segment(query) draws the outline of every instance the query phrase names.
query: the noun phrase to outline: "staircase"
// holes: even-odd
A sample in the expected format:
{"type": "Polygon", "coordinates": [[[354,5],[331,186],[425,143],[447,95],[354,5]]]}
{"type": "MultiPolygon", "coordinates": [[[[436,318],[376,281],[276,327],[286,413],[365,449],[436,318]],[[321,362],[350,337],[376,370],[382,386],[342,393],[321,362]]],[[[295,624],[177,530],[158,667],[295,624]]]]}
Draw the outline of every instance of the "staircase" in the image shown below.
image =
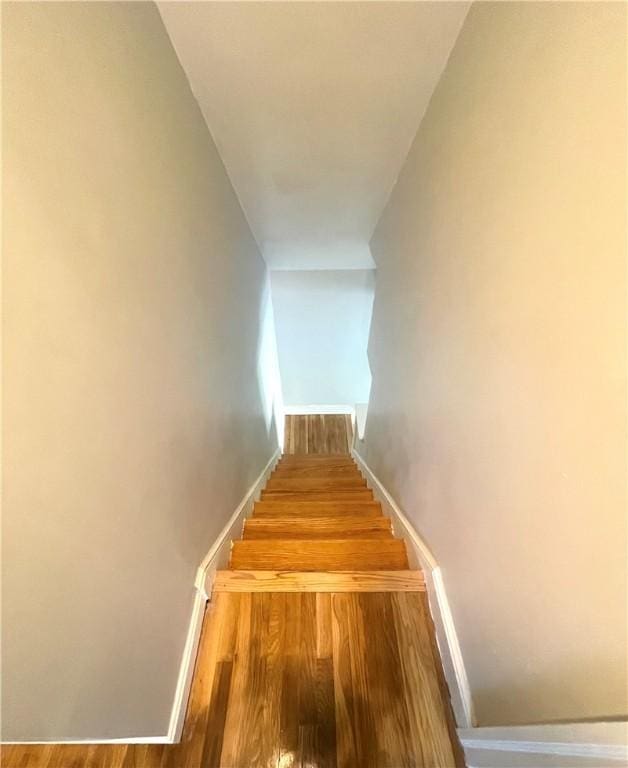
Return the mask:
{"type": "MultiPolygon", "coordinates": [[[[230,565],[233,574],[219,573],[220,585],[230,579],[244,582],[247,573],[256,571],[293,572],[292,580],[295,584],[313,581],[312,577],[294,575],[323,571],[351,573],[355,584],[363,577],[372,585],[380,572],[384,582],[390,571],[409,571],[405,541],[394,538],[390,519],[382,515],[380,503],[375,501],[353,459],[348,455],[309,455],[286,455],[281,458],[254,508],[253,515],[245,524],[242,539],[233,543],[230,565]]],[[[420,572],[414,571],[403,575],[416,586],[423,583],[420,572]]]]}

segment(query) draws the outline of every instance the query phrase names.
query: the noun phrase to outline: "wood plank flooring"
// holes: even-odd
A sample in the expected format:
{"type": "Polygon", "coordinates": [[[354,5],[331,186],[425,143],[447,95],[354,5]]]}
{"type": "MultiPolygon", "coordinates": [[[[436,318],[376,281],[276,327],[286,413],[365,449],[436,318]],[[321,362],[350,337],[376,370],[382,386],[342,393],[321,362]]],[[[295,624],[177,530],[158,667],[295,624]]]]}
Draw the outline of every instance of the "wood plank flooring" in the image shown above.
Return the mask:
{"type": "Polygon", "coordinates": [[[364,483],[355,463],[338,445],[336,424],[330,437],[306,433],[314,449],[331,444],[334,454],[285,455],[279,462],[243,531],[243,538],[233,543],[229,570],[218,571],[204,621],[182,740],[177,745],[19,745],[3,747],[2,768],[457,768],[463,764],[434,638],[422,572],[409,569],[405,542],[394,537],[389,519],[364,483]]]}
{"type": "Polygon", "coordinates": [[[286,415],[285,424],[284,450],[285,454],[349,454],[352,442],[352,433],[351,416],[342,414],[338,415],[307,414],[309,415],[286,415]]]}
{"type": "Polygon", "coordinates": [[[221,712],[220,726],[207,732],[202,753],[222,757],[200,765],[233,768],[248,766],[307,766],[349,768],[424,766],[443,768],[455,765],[444,704],[438,682],[433,648],[426,630],[417,632],[415,617],[425,621],[425,602],[422,593],[312,593],[219,593],[216,597],[214,620],[221,624],[235,619],[236,624],[216,658],[210,699],[221,712]],[[415,707],[432,715],[416,719],[415,707]]]}

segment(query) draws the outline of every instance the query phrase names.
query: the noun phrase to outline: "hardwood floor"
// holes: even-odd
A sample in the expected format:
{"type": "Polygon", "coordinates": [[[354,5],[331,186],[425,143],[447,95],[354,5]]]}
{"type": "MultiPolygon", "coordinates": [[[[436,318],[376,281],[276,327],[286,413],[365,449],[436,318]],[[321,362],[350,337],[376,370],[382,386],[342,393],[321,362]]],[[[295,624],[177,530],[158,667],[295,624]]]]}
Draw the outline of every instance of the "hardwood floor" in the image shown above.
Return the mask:
{"type": "Polygon", "coordinates": [[[215,652],[213,681],[210,695],[210,715],[216,710],[215,729],[207,729],[201,765],[240,768],[244,766],[307,766],[349,768],[432,766],[442,768],[455,765],[430,637],[424,627],[425,605],[423,593],[221,593],[217,595],[215,622],[235,624],[215,652]],[[432,713],[429,718],[416,717],[416,709],[432,713]]]}
{"type": "Polygon", "coordinates": [[[352,442],[352,434],[351,417],[347,415],[286,415],[285,420],[285,429],[284,450],[285,454],[349,454],[352,442]]]}
{"type": "Polygon", "coordinates": [[[456,738],[447,691],[442,674],[421,571],[409,570],[405,542],[394,537],[391,524],[363,480],[353,460],[334,444],[335,455],[286,455],[279,462],[245,526],[242,539],[233,543],[229,569],[216,573],[213,595],[206,611],[182,740],[177,745],[17,745],[3,747],[2,768],[452,768],[465,765],[456,738]]]}
{"type": "Polygon", "coordinates": [[[332,476],[309,477],[275,476],[270,478],[266,486],[266,493],[290,491],[294,492],[315,491],[358,490],[366,489],[366,481],[361,477],[353,475],[341,475],[337,474],[332,476]]]}

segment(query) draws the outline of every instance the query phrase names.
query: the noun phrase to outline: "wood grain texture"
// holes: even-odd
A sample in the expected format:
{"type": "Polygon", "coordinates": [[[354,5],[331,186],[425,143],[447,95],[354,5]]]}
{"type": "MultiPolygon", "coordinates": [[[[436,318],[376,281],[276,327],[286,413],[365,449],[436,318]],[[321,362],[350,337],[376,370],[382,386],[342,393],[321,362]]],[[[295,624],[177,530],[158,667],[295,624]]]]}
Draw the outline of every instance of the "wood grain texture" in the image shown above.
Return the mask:
{"type": "Polygon", "coordinates": [[[289,415],[285,416],[284,443],[284,453],[289,454],[309,455],[332,454],[349,454],[353,437],[352,432],[351,419],[350,415],[289,415]]]}
{"type": "Polygon", "coordinates": [[[288,468],[303,467],[331,467],[352,468],[358,466],[351,455],[334,454],[316,455],[292,455],[283,453],[278,461],[276,467],[288,468]]]}
{"type": "Polygon", "coordinates": [[[310,517],[328,517],[337,518],[347,516],[367,516],[374,517],[381,516],[381,503],[372,500],[358,501],[293,501],[280,499],[278,500],[265,500],[255,503],[253,509],[253,517],[293,517],[299,519],[306,519],[310,517]]]}
{"type": "Polygon", "coordinates": [[[285,465],[278,465],[273,472],[271,477],[291,478],[308,477],[316,478],[322,476],[332,477],[341,476],[361,476],[358,468],[354,465],[329,465],[325,464],[307,465],[300,464],[295,466],[285,465]]]}
{"type": "Polygon", "coordinates": [[[422,572],[417,570],[369,571],[333,571],[317,572],[224,570],[217,572],[212,588],[213,592],[317,592],[315,593],[425,591],[425,582],[422,572]]]}
{"type": "Polygon", "coordinates": [[[358,515],[336,518],[331,516],[323,517],[310,517],[306,519],[292,517],[258,518],[254,517],[246,521],[243,533],[243,539],[311,539],[392,538],[392,531],[390,519],[386,517],[379,517],[358,515]]]}
{"type": "Polygon", "coordinates": [[[302,571],[347,570],[407,570],[409,566],[404,541],[399,539],[365,540],[356,539],[336,540],[274,540],[271,547],[265,540],[242,540],[234,542],[231,554],[230,568],[240,570],[298,570],[302,571]]]}
{"type": "Polygon", "coordinates": [[[298,492],[336,490],[351,489],[362,489],[366,488],[366,480],[359,474],[310,477],[287,477],[274,475],[268,479],[265,489],[267,492],[278,491],[287,491],[298,492]]]}
{"type": "Polygon", "coordinates": [[[344,489],[327,490],[293,491],[282,490],[271,491],[263,490],[261,493],[261,499],[271,501],[366,501],[373,501],[373,491],[367,488],[359,489],[344,489]]]}

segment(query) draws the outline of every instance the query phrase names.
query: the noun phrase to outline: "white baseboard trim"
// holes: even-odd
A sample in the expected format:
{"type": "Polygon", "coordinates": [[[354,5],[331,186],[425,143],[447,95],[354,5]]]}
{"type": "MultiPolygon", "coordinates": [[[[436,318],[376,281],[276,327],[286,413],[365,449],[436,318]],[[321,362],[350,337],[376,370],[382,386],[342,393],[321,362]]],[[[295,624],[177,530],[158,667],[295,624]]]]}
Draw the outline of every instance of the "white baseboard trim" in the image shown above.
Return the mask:
{"type": "Polygon", "coordinates": [[[450,691],[452,706],[458,728],[472,728],[476,724],[470,688],[459,643],[440,568],[429,548],[381,482],[362,458],[354,447],[351,453],[358,463],[375,495],[392,519],[394,533],[406,539],[412,566],[422,568],[424,572],[429,603],[435,627],[437,641],[443,664],[444,673],[450,691]]]}
{"type": "Polygon", "coordinates": [[[469,768],[581,768],[608,768],[628,764],[628,721],[600,721],[528,726],[483,727],[468,729],[459,729],[458,733],[469,768]]]}
{"type": "Polygon", "coordinates": [[[182,733],[193,674],[207,600],[207,596],[204,590],[197,587],[194,592],[193,606],[177,681],[166,743],[175,743],[179,741],[182,733]]]}
{"type": "Polygon", "coordinates": [[[169,727],[167,743],[175,743],[180,741],[185,718],[206,603],[211,596],[211,587],[216,571],[226,566],[230,556],[232,541],[240,537],[245,517],[252,509],[253,504],[257,499],[281,453],[278,448],[258,477],[250,487],[218,536],[199,567],[196,574],[194,603],[179,673],[169,727]]]}
{"type": "Polygon", "coordinates": [[[284,415],[297,415],[322,414],[326,415],[341,414],[345,414],[354,416],[355,408],[353,405],[343,404],[335,404],[329,405],[315,404],[309,405],[284,405],[283,409],[284,415]]]}

